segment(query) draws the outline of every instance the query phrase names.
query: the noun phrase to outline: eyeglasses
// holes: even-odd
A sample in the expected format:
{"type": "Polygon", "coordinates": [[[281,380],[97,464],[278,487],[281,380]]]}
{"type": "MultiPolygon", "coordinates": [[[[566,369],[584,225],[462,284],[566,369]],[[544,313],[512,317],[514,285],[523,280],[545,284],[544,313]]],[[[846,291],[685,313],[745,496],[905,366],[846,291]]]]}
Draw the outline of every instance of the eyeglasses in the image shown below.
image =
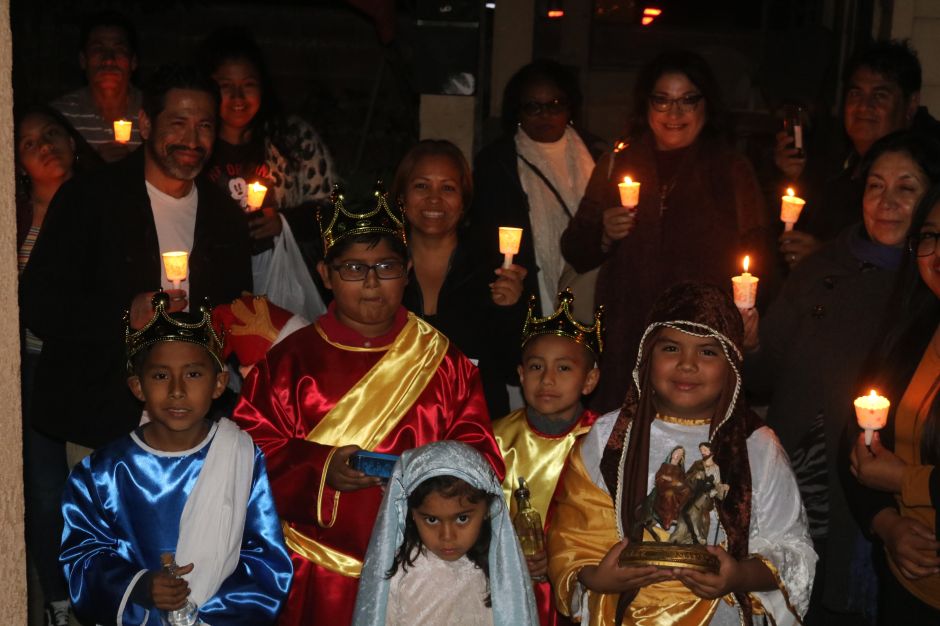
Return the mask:
{"type": "Polygon", "coordinates": [[[522,103],[521,110],[524,115],[533,117],[546,113],[550,115],[559,115],[567,112],[569,108],[569,104],[566,98],[552,100],[547,102],[530,101],[522,103]]]}
{"type": "Polygon", "coordinates": [[[398,279],[405,275],[405,264],[401,261],[384,261],[371,265],[358,262],[347,262],[331,266],[333,269],[338,272],[341,279],[345,281],[364,281],[370,271],[374,270],[378,279],[385,280],[398,279]]]}
{"type": "Polygon", "coordinates": [[[655,111],[662,112],[666,112],[670,110],[673,105],[677,105],[680,113],[688,113],[693,111],[704,98],[703,94],[692,94],[676,98],[671,98],[662,95],[654,94],[649,96],[649,104],[655,111]]]}
{"type": "Polygon", "coordinates": [[[937,247],[937,241],[940,237],[940,233],[936,232],[921,232],[909,236],[908,242],[909,250],[918,257],[926,257],[935,254],[937,247]]]}

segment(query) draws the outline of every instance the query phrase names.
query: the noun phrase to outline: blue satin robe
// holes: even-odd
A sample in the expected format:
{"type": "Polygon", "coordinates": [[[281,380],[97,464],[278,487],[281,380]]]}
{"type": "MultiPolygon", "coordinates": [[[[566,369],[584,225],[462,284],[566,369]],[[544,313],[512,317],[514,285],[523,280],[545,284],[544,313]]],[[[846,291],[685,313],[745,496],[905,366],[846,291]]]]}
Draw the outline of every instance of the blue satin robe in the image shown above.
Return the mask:
{"type": "MultiPolygon", "coordinates": [[[[159,611],[131,602],[132,587],[147,570],[160,570],[160,554],[176,551],[180,519],[187,497],[195,485],[215,432],[214,426],[204,441],[189,451],[170,453],[150,449],[135,432],[95,452],[72,470],[63,498],[64,528],[60,558],[69,586],[71,605],[78,615],[99,624],[160,625],[159,611]]],[[[211,626],[272,624],[286,596],[292,579],[292,567],[283,539],[261,451],[255,446],[255,461],[240,560],[234,572],[225,580],[216,595],[199,608],[200,619],[211,626]]],[[[192,575],[200,575],[197,563],[192,575]]]]}

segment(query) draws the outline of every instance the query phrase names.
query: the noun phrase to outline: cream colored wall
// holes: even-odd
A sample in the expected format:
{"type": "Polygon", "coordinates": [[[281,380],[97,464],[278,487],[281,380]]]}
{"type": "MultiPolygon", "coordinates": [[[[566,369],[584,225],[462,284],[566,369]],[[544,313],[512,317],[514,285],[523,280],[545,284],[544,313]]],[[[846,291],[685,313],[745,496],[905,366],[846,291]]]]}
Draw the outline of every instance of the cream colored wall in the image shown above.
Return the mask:
{"type": "Polygon", "coordinates": [[[0,397],[0,464],[0,564],[0,624],[26,624],[27,616],[26,570],[25,557],[20,404],[20,375],[15,237],[16,227],[14,197],[14,180],[12,116],[12,87],[11,80],[12,60],[9,0],[0,0],[0,82],[0,174],[0,244],[0,284],[0,321],[0,397]]]}
{"type": "Polygon", "coordinates": [[[923,85],[921,95],[921,101],[935,117],[940,115],[940,0],[895,0],[892,20],[891,37],[898,39],[909,38],[917,51],[923,70],[923,85]]]}

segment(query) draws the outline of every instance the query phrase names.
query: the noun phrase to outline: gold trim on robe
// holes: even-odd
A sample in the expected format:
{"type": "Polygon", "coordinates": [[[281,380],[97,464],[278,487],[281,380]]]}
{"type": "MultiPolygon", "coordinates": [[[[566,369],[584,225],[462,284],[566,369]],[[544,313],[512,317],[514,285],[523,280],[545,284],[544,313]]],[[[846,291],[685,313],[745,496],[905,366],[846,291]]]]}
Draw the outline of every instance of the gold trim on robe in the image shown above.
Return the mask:
{"type": "MultiPolygon", "coordinates": [[[[555,502],[554,518],[549,530],[549,575],[554,585],[556,605],[563,614],[571,616],[573,592],[580,587],[576,575],[585,566],[598,564],[614,544],[619,542],[615,509],[611,497],[591,481],[580,454],[582,443],[578,442],[573,449],[563,477],[564,485],[555,502]]],[[[708,624],[722,599],[708,600],[696,597],[680,581],[662,581],[642,588],[627,610],[623,624],[638,626],[668,626],[681,620],[684,626],[698,626],[708,624]]],[[[619,594],[601,594],[587,591],[586,596],[590,618],[588,626],[608,626],[615,623],[616,606],[619,594]]]]}
{"type": "Polygon", "coordinates": [[[578,418],[578,422],[566,433],[555,436],[542,434],[534,430],[528,423],[526,408],[521,408],[493,422],[493,430],[506,466],[506,475],[502,485],[512,518],[516,511],[516,503],[512,493],[518,488],[518,477],[524,477],[528,484],[531,496],[530,502],[545,523],[549,505],[569,453],[577,439],[589,431],[590,427],[580,423],[584,418],[584,413],[578,418]]]}
{"type": "MultiPolygon", "coordinates": [[[[356,445],[365,450],[372,450],[390,435],[399,422],[415,403],[435,375],[449,347],[449,340],[424,321],[409,313],[406,324],[382,357],[309,432],[306,439],[327,446],[356,445]]],[[[315,540],[283,523],[285,543],[291,550],[331,571],[350,577],[359,577],[361,570],[362,562],[315,540]]],[[[317,324],[316,329],[327,342],[344,350],[357,351],[374,351],[387,349],[356,348],[337,344],[328,339],[317,324]]],[[[317,493],[318,520],[322,520],[321,509],[324,498],[325,478],[317,493]]],[[[331,520],[336,520],[341,493],[334,492],[331,520]]],[[[331,454],[323,470],[325,476],[332,458],[331,454]]]]}

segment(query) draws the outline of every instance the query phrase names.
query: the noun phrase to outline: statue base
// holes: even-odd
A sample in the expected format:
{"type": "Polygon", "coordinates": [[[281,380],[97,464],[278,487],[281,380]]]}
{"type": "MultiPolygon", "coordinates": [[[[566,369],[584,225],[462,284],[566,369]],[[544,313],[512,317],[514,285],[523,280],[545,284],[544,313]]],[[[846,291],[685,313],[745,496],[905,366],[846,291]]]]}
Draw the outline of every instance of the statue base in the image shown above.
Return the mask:
{"type": "Polygon", "coordinates": [[[684,568],[709,573],[718,574],[720,567],[720,563],[717,557],[708,552],[705,546],[696,544],[690,545],[673,544],[661,542],[641,542],[628,545],[621,553],[619,557],[620,566],[644,567],[649,566],[654,566],[662,568],[684,568]]]}

